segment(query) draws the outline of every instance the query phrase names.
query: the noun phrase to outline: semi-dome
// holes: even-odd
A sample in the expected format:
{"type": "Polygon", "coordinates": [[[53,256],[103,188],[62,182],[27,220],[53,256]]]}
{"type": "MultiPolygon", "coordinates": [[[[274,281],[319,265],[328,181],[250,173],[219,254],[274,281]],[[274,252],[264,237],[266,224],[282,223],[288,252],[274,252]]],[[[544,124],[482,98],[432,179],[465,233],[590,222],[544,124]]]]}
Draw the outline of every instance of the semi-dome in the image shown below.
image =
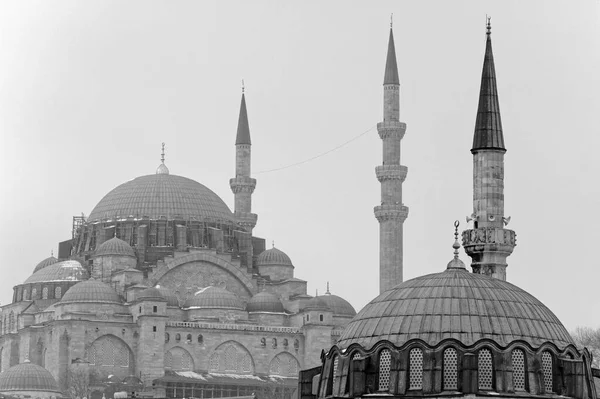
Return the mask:
{"type": "Polygon", "coordinates": [[[561,348],[573,343],[571,336],[555,315],[542,303],[530,294],[508,282],[480,274],[471,273],[461,268],[450,268],[443,272],[422,276],[402,283],[383,293],[366,305],[348,325],[341,336],[338,345],[343,348],[356,343],[367,349],[383,339],[400,346],[410,339],[417,338],[432,346],[447,338],[457,339],[467,347],[484,338],[490,339],[503,346],[517,340],[525,341],[535,347],[549,341],[561,348]]]}
{"type": "Polygon", "coordinates": [[[212,286],[203,288],[199,291],[191,298],[186,301],[185,308],[192,309],[225,309],[246,310],[242,302],[234,293],[218,287],[212,286]]]}
{"type": "Polygon", "coordinates": [[[262,312],[281,313],[285,312],[284,307],[282,303],[278,297],[271,293],[264,291],[258,293],[251,298],[247,304],[246,309],[249,312],[262,312]]]}
{"type": "Polygon", "coordinates": [[[81,281],[87,278],[87,272],[78,261],[72,260],[66,260],[49,265],[39,270],[30,276],[24,283],[25,284],[45,282],[73,281],[81,281]]]}
{"type": "Polygon", "coordinates": [[[66,292],[60,302],[63,304],[66,303],[108,303],[121,304],[121,301],[116,291],[109,285],[101,281],[92,279],[75,284],[75,285],[66,292]]]}
{"type": "Polygon", "coordinates": [[[60,392],[57,384],[54,378],[50,372],[44,368],[35,364],[26,361],[26,362],[11,367],[0,374],[0,392],[21,391],[27,391],[60,392]]]}
{"type": "Polygon", "coordinates": [[[291,260],[287,254],[277,248],[273,247],[273,248],[261,252],[257,258],[257,265],[260,266],[272,265],[285,266],[293,266],[291,260]]]}
{"type": "Polygon", "coordinates": [[[105,195],[92,211],[87,220],[91,221],[117,217],[125,218],[131,216],[138,218],[147,217],[151,219],[166,218],[170,220],[179,218],[187,220],[191,219],[202,220],[226,221],[235,222],[234,216],[223,200],[211,190],[196,181],[184,177],[162,173],[138,177],[120,185],[105,195]]]}
{"type": "Polygon", "coordinates": [[[101,244],[95,252],[93,256],[124,256],[135,257],[135,252],[131,246],[126,242],[116,237],[114,237],[101,244]]]}
{"type": "Polygon", "coordinates": [[[139,301],[149,300],[152,301],[166,301],[165,297],[162,294],[159,289],[158,289],[154,287],[149,287],[140,292],[139,293],[136,297],[136,300],[139,301]]]}
{"type": "Polygon", "coordinates": [[[34,269],[33,273],[35,273],[40,270],[46,267],[56,263],[58,262],[58,259],[53,256],[52,256],[43,260],[36,265],[34,269]]]}
{"type": "Polygon", "coordinates": [[[334,316],[348,316],[353,317],[357,315],[356,311],[350,303],[344,299],[336,295],[328,294],[316,297],[320,299],[332,310],[334,316]]]}

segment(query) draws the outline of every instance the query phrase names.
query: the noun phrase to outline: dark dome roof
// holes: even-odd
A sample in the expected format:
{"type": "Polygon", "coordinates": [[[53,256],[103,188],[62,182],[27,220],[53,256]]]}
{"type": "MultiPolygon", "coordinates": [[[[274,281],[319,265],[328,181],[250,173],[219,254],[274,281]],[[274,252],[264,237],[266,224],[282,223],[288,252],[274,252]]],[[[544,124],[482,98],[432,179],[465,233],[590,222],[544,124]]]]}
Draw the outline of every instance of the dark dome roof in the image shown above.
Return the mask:
{"type": "Polygon", "coordinates": [[[244,306],[242,302],[234,293],[218,287],[212,286],[203,288],[199,291],[191,298],[187,300],[184,307],[186,308],[205,309],[232,309],[245,310],[244,306]]]}
{"type": "Polygon", "coordinates": [[[348,316],[352,317],[356,315],[356,311],[350,303],[344,299],[336,295],[328,294],[317,297],[320,299],[332,310],[334,315],[344,316],[348,316]]]}
{"type": "Polygon", "coordinates": [[[109,255],[126,256],[135,257],[135,253],[133,249],[129,244],[122,240],[116,237],[113,237],[100,245],[94,253],[94,256],[104,256],[109,255]]]}
{"type": "Polygon", "coordinates": [[[253,296],[247,304],[246,309],[249,312],[264,312],[281,313],[285,312],[284,307],[281,301],[275,295],[265,291],[260,292],[253,296]]]}
{"type": "Polygon", "coordinates": [[[257,258],[257,265],[270,265],[289,266],[293,266],[291,260],[287,254],[282,251],[278,249],[273,247],[273,248],[261,252],[257,258]]]}
{"type": "Polygon", "coordinates": [[[154,174],[139,177],[120,185],[108,193],[96,206],[90,214],[87,220],[92,221],[105,218],[124,217],[132,216],[141,218],[146,216],[152,219],[158,219],[163,216],[170,220],[175,218],[188,219],[234,221],[233,214],[221,198],[208,188],[193,180],[179,176],[167,174],[154,174]]]}
{"type": "Polygon", "coordinates": [[[121,304],[121,301],[116,291],[109,285],[101,281],[93,279],[90,279],[76,284],[67,291],[61,299],[60,303],[80,302],[95,303],[110,303],[121,304]]]}
{"type": "Polygon", "coordinates": [[[53,256],[52,256],[45,259],[38,263],[34,269],[33,273],[35,273],[40,270],[46,267],[56,263],[58,262],[58,259],[53,256]]]}
{"type": "Polygon", "coordinates": [[[72,260],[68,260],[66,261],[58,262],[47,266],[39,270],[30,276],[23,284],[43,282],[72,281],[81,281],[87,278],[87,272],[78,261],[72,260]]]}
{"type": "Polygon", "coordinates": [[[27,361],[9,368],[0,374],[0,391],[4,392],[11,391],[34,391],[59,392],[58,385],[50,372],[42,367],[27,361]]]}
{"type": "Polygon", "coordinates": [[[329,308],[325,301],[319,296],[312,298],[307,301],[301,306],[301,310],[322,310],[331,311],[331,308],[329,308]]]}
{"type": "Polygon", "coordinates": [[[162,295],[167,301],[167,306],[170,307],[179,307],[179,300],[175,293],[169,289],[164,287],[156,286],[156,287],[162,295]]]}
{"type": "Polygon", "coordinates": [[[471,345],[481,339],[488,338],[504,346],[515,340],[523,340],[536,347],[549,340],[561,348],[573,343],[571,336],[555,315],[545,305],[525,291],[505,281],[484,275],[471,273],[463,269],[448,269],[443,272],[419,277],[402,283],[380,295],[364,307],[345,329],[338,342],[339,347],[346,347],[355,342],[369,350],[377,341],[387,340],[399,346],[413,338],[421,339],[432,346],[447,338],[454,338],[466,345],[471,345]]]}
{"type": "Polygon", "coordinates": [[[136,300],[138,301],[147,300],[162,301],[166,301],[165,297],[162,294],[159,289],[158,289],[154,287],[150,287],[143,290],[136,296],[136,300]]]}

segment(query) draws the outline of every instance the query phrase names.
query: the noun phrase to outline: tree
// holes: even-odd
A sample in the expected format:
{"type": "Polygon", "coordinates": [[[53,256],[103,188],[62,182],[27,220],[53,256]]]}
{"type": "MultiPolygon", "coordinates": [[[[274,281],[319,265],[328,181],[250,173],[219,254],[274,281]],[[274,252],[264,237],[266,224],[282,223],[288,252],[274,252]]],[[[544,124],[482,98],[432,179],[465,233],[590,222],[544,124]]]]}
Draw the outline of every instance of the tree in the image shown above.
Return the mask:
{"type": "Polygon", "coordinates": [[[596,329],[589,327],[584,326],[576,327],[575,331],[571,332],[571,335],[577,346],[581,348],[586,347],[592,356],[592,367],[600,368],[600,328],[596,329]]]}
{"type": "Polygon", "coordinates": [[[93,370],[91,370],[87,364],[81,364],[73,363],[68,371],[68,392],[72,398],[89,398],[92,390],[90,382],[93,378],[93,370]]]}

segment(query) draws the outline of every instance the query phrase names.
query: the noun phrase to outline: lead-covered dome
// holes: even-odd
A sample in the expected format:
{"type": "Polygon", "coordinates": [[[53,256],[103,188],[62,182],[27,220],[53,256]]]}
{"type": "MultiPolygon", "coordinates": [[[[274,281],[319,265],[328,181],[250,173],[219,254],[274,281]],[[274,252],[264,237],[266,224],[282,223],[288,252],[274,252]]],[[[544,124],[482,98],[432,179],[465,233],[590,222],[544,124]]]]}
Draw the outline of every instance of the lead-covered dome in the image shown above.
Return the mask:
{"type": "Polygon", "coordinates": [[[6,393],[12,391],[33,391],[54,392],[59,393],[58,385],[50,372],[44,368],[35,364],[26,361],[26,362],[13,366],[0,374],[0,392],[6,393]]]}
{"type": "Polygon", "coordinates": [[[200,290],[191,298],[186,302],[184,307],[188,309],[225,309],[246,310],[241,300],[233,293],[223,288],[213,286],[209,286],[200,290]]]}
{"type": "Polygon", "coordinates": [[[114,237],[101,244],[95,252],[93,256],[124,256],[135,257],[135,252],[131,246],[126,242],[116,237],[114,237]]]}
{"type": "Polygon", "coordinates": [[[120,304],[122,303],[120,298],[116,291],[109,285],[99,280],[90,279],[76,284],[66,292],[60,302],[61,303],[105,303],[120,304]]]}
{"type": "Polygon", "coordinates": [[[344,299],[336,295],[331,294],[328,294],[316,297],[325,303],[332,311],[335,316],[346,316],[353,317],[357,315],[356,311],[350,303],[344,299]]]}
{"type": "Polygon", "coordinates": [[[43,260],[36,265],[34,269],[33,273],[35,273],[40,270],[46,267],[56,263],[58,262],[58,259],[53,256],[52,256],[43,260]]]}
{"type": "Polygon", "coordinates": [[[278,297],[271,293],[264,291],[262,291],[253,296],[248,302],[246,308],[247,312],[262,312],[277,313],[281,313],[285,312],[284,307],[281,301],[278,297]]]}
{"type": "Polygon", "coordinates": [[[30,276],[23,284],[46,282],[75,281],[81,281],[87,278],[87,272],[78,261],[72,260],[66,260],[49,265],[39,270],[30,276]]]}
{"type": "Polygon", "coordinates": [[[257,258],[257,265],[260,266],[272,265],[283,266],[293,266],[290,257],[282,251],[274,247],[272,248],[261,252],[257,258]]]}
{"type": "Polygon", "coordinates": [[[131,216],[138,218],[147,217],[151,219],[165,218],[170,219],[224,220],[234,222],[233,214],[223,200],[211,190],[196,181],[183,177],[164,173],[142,176],[120,185],[111,191],[97,204],[88,217],[88,221],[119,217],[125,218],[131,216]]]}
{"type": "Polygon", "coordinates": [[[418,338],[433,346],[446,338],[455,338],[467,346],[485,338],[490,339],[503,346],[513,341],[523,340],[535,347],[549,341],[561,348],[573,343],[571,336],[555,315],[541,302],[525,291],[505,281],[479,274],[470,273],[463,269],[448,269],[443,272],[419,277],[402,283],[383,293],[366,305],[348,325],[341,336],[338,345],[345,348],[354,342],[368,349],[381,340],[387,340],[399,346],[411,339],[418,338]]]}

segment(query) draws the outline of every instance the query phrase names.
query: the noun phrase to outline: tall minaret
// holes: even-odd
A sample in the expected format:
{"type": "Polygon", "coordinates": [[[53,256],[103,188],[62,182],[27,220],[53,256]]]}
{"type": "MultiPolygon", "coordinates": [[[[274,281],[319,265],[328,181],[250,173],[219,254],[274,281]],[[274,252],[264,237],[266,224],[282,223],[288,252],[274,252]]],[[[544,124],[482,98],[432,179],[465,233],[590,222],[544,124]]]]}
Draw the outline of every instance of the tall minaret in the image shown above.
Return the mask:
{"type": "Polygon", "coordinates": [[[376,167],[376,175],[381,184],[381,205],[374,208],[375,216],[380,224],[380,292],[384,292],[403,281],[403,224],[408,215],[408,208],[402,204],[402,186],[407,174],[407,167],[400,165],[401,141],[406,131],[406,123],[400,122],[399,101],[399,81],[392,27],[390,25],[390,31],[384,81],[384,110],[383,121],[377,124],[378,133],[383,142],[383,164],[376,167]]]}
{"type": "Polygon", "coordinates": [[[256,179],[251,178],[251,144],[244,90],[242,86],[242,96],[238,124],[236,142],[236,177],[230,180],[230,186],[235,196],[234,214],[239,223],[247,229],[251,233],[257,222],[257,215],[251,212],[251,197],[256,185],[256,179]]]}
{"type": "Polygon", "coordinates": [[[467,254],[472,258],[472,268],[474,273],[486,274],[499,279],[506,280],[506,259],[512,252],[516,244],[515,232],[504,228],[510,219],[504,216],[504,155],[506,151],[504,144],[496,82],[496,78],[491,41],[491,25],[488,17],[486,39],[486,47],[483,68],[478,108],[472,149],[473,159],[473,213],[469,219],[473,219],[474,229],[463,231],[463,245],[467,254]]]}

